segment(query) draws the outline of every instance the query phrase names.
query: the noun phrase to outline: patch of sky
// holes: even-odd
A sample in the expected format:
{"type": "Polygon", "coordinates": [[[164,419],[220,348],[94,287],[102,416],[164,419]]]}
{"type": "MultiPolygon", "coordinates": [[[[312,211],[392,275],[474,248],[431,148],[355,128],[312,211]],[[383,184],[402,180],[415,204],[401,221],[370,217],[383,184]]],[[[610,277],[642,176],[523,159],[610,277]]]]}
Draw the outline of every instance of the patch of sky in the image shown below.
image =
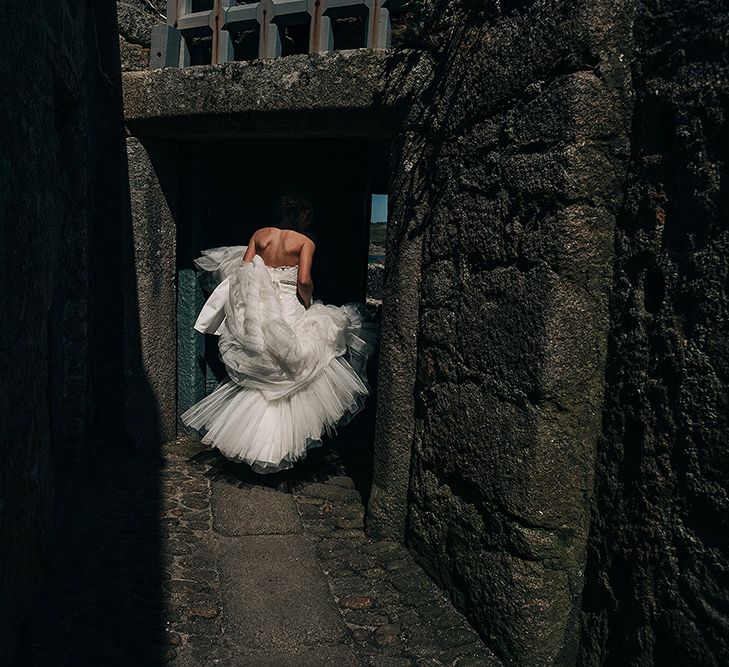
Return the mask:
{"type": "Polygon", "coordinates": [[[372,204],[371,223],[375,224],[378,223],[387,223],[387,216],[388,196],[385,194],[372,194],[372,204]]]}

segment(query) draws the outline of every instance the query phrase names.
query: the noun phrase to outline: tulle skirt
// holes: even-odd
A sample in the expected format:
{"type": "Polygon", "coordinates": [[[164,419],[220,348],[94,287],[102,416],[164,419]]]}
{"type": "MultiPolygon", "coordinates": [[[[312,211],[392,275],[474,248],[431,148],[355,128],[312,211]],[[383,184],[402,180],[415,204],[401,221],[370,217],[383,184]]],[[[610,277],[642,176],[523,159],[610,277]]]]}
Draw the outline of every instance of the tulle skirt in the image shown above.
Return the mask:
{"type": "Polygon", "coordinates": [[[257,255],[251,263],[241,262],[244,246],[209,250],[197,263],[218,284],[196,323],[196,329],[220,335],[219,349],[229,377],[210,394],[180,415],[183,423],[199,431],[205,444],[216,447],[229,459],[248,463],[258,473],[272,473],[291,467],[312,447],[320,445],[324,433],[331,434],[363,409],[369,390],[366,374],[367,360],[374,350],[378,333],[376,325],[366,321],[366,310],[362,304],[352,303],[337,307],[315,302],[306,310],[296,296],[296,267],[268,268],[257,255]]]}

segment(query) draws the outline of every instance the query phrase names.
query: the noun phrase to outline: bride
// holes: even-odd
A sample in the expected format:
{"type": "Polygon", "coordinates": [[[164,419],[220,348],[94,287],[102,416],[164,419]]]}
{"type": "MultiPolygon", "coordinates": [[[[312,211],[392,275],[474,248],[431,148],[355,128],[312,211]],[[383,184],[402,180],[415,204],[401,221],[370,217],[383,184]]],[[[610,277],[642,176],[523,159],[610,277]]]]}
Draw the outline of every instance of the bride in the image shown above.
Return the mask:
{"type": "Polygon", "coordinates": [[[197,331],[219,335],[219,353],[229,376],[209,395],[180,415],[183,423],[203,433],[202,442],[218,448],[227,458],[248,463],[258,473],[269,473],[292,467],[311,447],[320,445],[323,432],[331,434],[360,411],[369,392],[365,366],[376,342],[376,325],[365,322],[366,312],[363,304],[350,303],[337,307],[312,300],[313,284],[311,273],[316,241],[308,229],[313,214],[309,203],[298,197],[284,196],[281,203],[282,221],[278,226],[258,228],[247,245],[208,249],[194,262],[202,272],[203,286],[214,287],[194,326],[197,331]]]}

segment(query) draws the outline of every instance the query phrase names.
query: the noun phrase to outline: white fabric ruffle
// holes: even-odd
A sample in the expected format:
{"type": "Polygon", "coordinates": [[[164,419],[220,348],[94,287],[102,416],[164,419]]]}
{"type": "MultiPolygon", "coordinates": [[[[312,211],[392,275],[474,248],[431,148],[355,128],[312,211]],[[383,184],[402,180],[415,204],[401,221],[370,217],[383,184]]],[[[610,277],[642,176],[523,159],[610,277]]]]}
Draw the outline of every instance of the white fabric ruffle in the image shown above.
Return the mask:
{"type": "Polygon", "coordinates": [[[330,434],[360,411],[369,392],[365,368],[377,340],[377,325],[365,322],[366,312],[363,304],[351,303],[336,307],[316,301],[306,310],[298,299],[296,289],[297,267],[269,268],[257,254],[251,263],[243,263],[244,246],[209,249],[195,263],[204,273],[207,287],[215,287],[194,325],[198,331],[218,334],[220,355],[230,377],[209,395],[181,415],[183,423],[203,433],[202,442],[216,447],[229,459],[248,462],[257,472],[275,472],[289,467],[306,453],[307,448],[318,445],[324,432],[330,434]]]}

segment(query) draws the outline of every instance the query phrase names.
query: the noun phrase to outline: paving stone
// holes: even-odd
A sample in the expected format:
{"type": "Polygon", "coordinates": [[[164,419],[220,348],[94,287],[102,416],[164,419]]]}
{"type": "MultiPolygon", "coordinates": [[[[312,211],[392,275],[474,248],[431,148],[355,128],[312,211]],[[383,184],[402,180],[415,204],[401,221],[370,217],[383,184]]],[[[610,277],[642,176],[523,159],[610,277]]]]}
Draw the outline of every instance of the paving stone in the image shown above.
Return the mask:
{"type": "Polygon", "coordinates": [[[363,577],[355,576],[348,576],[340,578],[332,579],[330,583],[332,591],[337,598],[346,598],[362,596],[367,596],[372,590],[371,581],[363,577]]]}
{"type": "Polygon", "coordinates": [[[417,610],[414,608],[396,604],[390,604],[383,607],[383,612],[387,615],[391,622],[399,622],[404,628],[413,628],[418,627],[425,622],[422,617],[418,612],[424,609],[417,610]]]}
{"type": "Polygon", "coordinates": [[[205,521],[187,521],[187,527],[193,531],[207,531],[210,526],[209,522],[205,521]]]}
{"type": "Polygon", "coordinates": [[[479,652],[455,658],[452,663],[453,667],[500,667],[503,663],[499,660],[491,653],[487,651],[479,651],[479,652]]]}
{"type": "Polygon", "coordinates": [[[340,606],[350,609],[367,609],[374,606],[374,599],[368,596],[348,596],[339,598],[338,602],[340,606]]]}
{"type": "Polygon", "coordinates": [[[216,637],[222,633],[221,625],[215,617],[211,619],[197,616],[194,616],[174,625],[175,630],[184,634],[201,636],[216,637]]]}
{"type": "Polygon", "coordinates": [[[332,597],[311,543],[299,535],[273,536],[275,535],[232,538],[221,538],[218,557],[225,612],[224,621],[226,632],[240,638],[242,645],[258,649],[297,649],[301,646],[341,642],[346,636],[346,629],[332,597]]]}
{"type": "Polygon", "coordinates": [[[243,656],[237,656],[235,661],[236,667],[359,667],[361,663],[353,649],[341,647],[330,648],[326,647],[316,649],[291,652],[264,652],[243,656]]]}
{"type": "Polygon", "coordinates": [[[328,503],[324,507],[328,509],[328,513],[331,513],[332,517],[349,519],[358,518],[362,518],[364,515],[364,507],[359,503],[351,503],[334,506],[328,503]]]}
{"type": "Polygon", "coordinates": [[[203,582],[209,584],[215,583],[218,579],[218,575],[216,570],[204,570],[189,568],[183,568],[185,576],[184,578],[192,579],[199,582],[203,582]]]}
{"type": "Polygon", "coordinates": [[[302,527],[298,511],[293,497],[288,494],[258,487],[248,488],[235,486],[225,481],[217,480],[212,483],[212,499],[213,523],[215,531],[227,536],[269,535],[301,533],[302,527]]]}
{"type": "Polygon", "coordinates": [[[385,569],[392,572],[399,571],[414,571],[419,567],[410,559],[405,559],[401,558],[396,560],[386,561],[384,565],[385,569]]]}
{"type": "Polygon", "coordinates": [[[399,625],[384,625],[379,627],[375,630],[374,637],[377,644],[383,646],[387,646],[395,644],[399,642],[399,636],[401,629],[399,625]]]}
{"type": "Polygon", "coordinates": [[[349,477],[345,476],[334,476],[329,478],[324,482],[329,485],[339,486],[344,488],[354,489],[354,484],[353,480],[349,477]]]}
{"type": "Polygon", "coordinates": [[[208,619],[216,618],[220,612],[220,608],[216,602],[211,600],[202,600],[192,604],[188,608],[188,615],[194,617],[200,617],[208,619]]]}
{"type": "Polygon", "coordinates": [[[321,517],[324,510],[323,505],[303,505],[299,510],[301,517],[305,519],[317,519],[321,517]]]}
{"type": "Polygon", "coordinates": [[[350,626],[350,632],[353,638],[356,643],[364,646],[373,645],[373,631],[369,629],[364,627],[354,626],[350,626]]]}
{"type": "Polygon", "coordinates": [[[414,570],[404,574],[400,574],[390,579],[393,586],[399,591],[403,593],[416,593],[424,591],[430,591],[434,585],[428,577],[422,571],[414,570]]]}
{"type": "Polygon", "coordinates": [[[361,496],[355,489],[345,488],[338,486],[330,485],[319,483],[312,483],[304,486],[297,491],[298,496],[299,495],[334,501],[354,501],[361,502],[361,496]]]}
{"type": "Polygon", "coordinates": [[[432,593],[425,591],[414,591],[409,593],[403,594],[398,598],[403,602],[401,603],[414,607],[423,606],[432,603],[433,598],[432,593]]]}
{"type": "Polygon", "coordinates": [[[204,508],[208,506],[208,500],[197,495],[193,496],[183,494],[180,502],[187,508],[196,509],[200,509],[204,508]]]}
{"type": "Polygon", "coordinates": [[[336,517],[332,519],[332,523],[336,528],[347,529],[352,529],[360,527],[364,525],[364,521],[363,517],[356,518],[350,519],[340,517],[336,517]]]}
{"type": "Polygon", "coordinates": [[[352,543],[355,544],[360,548],[367,543],[364,531],[362,528],[359,529],[338,530],[333,535],[336,539],[343,540],[348,540],[352,543]]]}
{"type": "Polygon", "coordinates": [[[332,537],[333,538],[324,539],[317,545],[316,550],[319,557],[324,559],[335,558],[337,555],[347,553],[350,548],[351,548],[345,541],[336,539],[332,537]]]}
{"type": "Polygon", "coordinates": [[[341,555],[340,560],[349,567],[354,570],[361,571],[363,572],[370,569],[376,565],[376,561],[371,557],[370,557],[358,550],[349,550],[341,555]]]}
{"type": "MultiPolygon", "coordinates": [[[[376,611],[369,609],[370,605],[367,607],[350,607],[345,613],[344,617],[347,624],[370,627],[376,627],[386,625],[389,623],[388,617],[376,611]]],[[[342,605],[342,600],[339,600],[340,606],[344,607],[349,605],[342,605]]]]}
{"type": "Polygon", "coordinates": [[[328,537],[332,536],[336,529],[332,526],[326,525],[321,525],[319,526],[306,526],[305,534],[313,536],[322,537],[328,537]]]}
{"type": "Polygon", "coordinates": [[[320,506],[324,505],[326,501],[320,498],[314,498],[303,496],[295,495],[294,499],[298,505],[309,505],[320,506]]]}
{"type": "Polygon", "coordinates": [[[189,545],[177,541],[167,540],[163,547],[165,553],[172,555],[176,555],[189,554],[191,550],[189,545]]]}
{"type": "Polygon", "coordinates": [[[401,559],[407,553],[405,549],[401,544],[388,540],[380,540],[371,542],[362,547],[362,551],[366,554],[377,557],[380,559],[387,556],[393,556],[401,559]]]}
{"type": "MultiPolygon", "coordinates": [[[[378,656],[372,656],[367,660],[366,664],[372,667],[410,667],[415,664],[413,659],[404,657],[378,656]]],[[[418,667],[425,667],[425,663],[417,662],[418,667]]],[[[442,663],[436,663],[440,665],[442,663]]]]}
{"type": "Polygon", "coordinates": [[[172,580],[162,583],[165,589],[172,593],[191,593],[203,595],[212,593],[212,589],[206,585],[198,581],[182,580],[172,580]]]}
{"type": "Polygon", "coordinates": [[[365,577],[373,579],[379,579],[383,578],[386,574],[384,570],[380,568],[374,567],[376,568],[371,568],[363,571],[362,573],[365,577]]]}

